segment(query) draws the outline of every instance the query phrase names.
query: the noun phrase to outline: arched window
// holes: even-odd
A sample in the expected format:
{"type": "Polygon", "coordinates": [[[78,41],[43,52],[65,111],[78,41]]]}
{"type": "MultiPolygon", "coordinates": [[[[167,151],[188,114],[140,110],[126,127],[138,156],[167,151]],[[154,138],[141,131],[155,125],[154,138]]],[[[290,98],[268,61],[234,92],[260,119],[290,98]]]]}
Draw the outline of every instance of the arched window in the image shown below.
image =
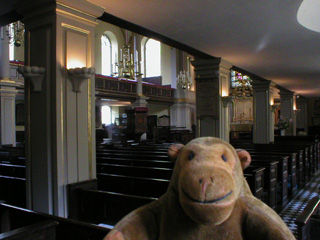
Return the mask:
{"type": "Polygon", "coordinates": [[[105,75],[111,76],[113,70],[112,67],[112,47],[110,39],[105,35],[102,35],[101,40],[101,72],[104,76],[105,75]]]}
{"type": "MultiPolygon", "coordinates": [[[[15,60],[14,57],[14,41],[13,41],[9,43],[9,60],[11,61],[15,60]]],[[[11,30],[10,36],[11,35],[13,39],[14,37],[14,27],[12,23],[9,25],[12,27],[8,28],[11,30]]]]}
{"type": "Polygon", "coordinates": [[[146,42],[145,47],[145,76],[147,77],[160,76],[161,74],[161,46],[160,42],[152,39],[150,39],[146,42]]]}
{"type": "Polygon", "coordinates": [[[101,112],[102,124],[109,125],[112,123],[112,118],[111,107],[109,106],[105,106],[107,105],[101,107],[101,112]]]}

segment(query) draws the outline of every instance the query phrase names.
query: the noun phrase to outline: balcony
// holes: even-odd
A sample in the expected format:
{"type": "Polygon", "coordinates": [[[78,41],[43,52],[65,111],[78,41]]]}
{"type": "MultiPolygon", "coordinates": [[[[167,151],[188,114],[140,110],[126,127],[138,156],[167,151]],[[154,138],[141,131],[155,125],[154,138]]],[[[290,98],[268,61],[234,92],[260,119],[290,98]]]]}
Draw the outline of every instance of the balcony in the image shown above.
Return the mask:
{"type": "MultiPolygon", "coordinates": [[[[97,74],[95,77],[96,89],[96,97],[105,97],[122,100],[126,100],[133,101],[136,99],[137,83],[135,80],[123,79],[119,79],[117,78],[100,75],[97,74]]],[[[173,104],[174,102],[174,93],[175,89],[169,87],[157,85],[149,83],[143,82],[143,94],[149,98],[148,102],[160,103],[173,104]]]]}

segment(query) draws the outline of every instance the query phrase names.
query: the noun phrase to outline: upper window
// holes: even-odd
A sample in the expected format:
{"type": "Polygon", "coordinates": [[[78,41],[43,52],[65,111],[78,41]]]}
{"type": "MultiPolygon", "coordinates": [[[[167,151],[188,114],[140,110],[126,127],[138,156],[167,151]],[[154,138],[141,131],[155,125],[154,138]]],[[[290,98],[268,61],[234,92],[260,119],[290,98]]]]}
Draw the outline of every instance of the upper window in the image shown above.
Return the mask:
{"type": "Polygon", "coordinates": [[[101,41],[101,65],[101,72],[104,76],[105,75],[111,76],[112,72],[112,47],[110,39],[107,36],[103,35],[102,34],[101,41]]]}
{"type": "Polygon", "coordinates": [[[150,39],[146,42],[145,47],[145,71],[146,77],[160,76],[161,74],[161,46],[160,42],[152,39],[150,39]]]}
{"type": "MultiPolygon", "coordinates": [[[[14,41],[10,41],[9,46],[9,60],[12,61],[14,60],[14,41]]],[[[14,37],[14,27],[12,22],[10,25],[11,27],[9,28],[11,32],[10,33],[11,36],[14,40],[15,35],[14,37]]]]}

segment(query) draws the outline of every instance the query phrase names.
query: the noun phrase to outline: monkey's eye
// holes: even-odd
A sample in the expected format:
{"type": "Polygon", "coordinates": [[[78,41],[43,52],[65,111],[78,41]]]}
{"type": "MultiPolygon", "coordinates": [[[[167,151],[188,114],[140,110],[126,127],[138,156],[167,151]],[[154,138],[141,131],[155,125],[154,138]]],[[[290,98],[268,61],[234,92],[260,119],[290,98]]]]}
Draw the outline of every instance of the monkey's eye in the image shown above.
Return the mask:
{"type": "Polygon", "coordinates": [[[194,153],[195,152],[191,151],[188,156],[188,159],[191,160],[194,158],[194,153]]]}
{"type": "Polygon", "coordinates": [[[227,159],[225,155],[221,155],[221,157],[223,160],[223,161],[227,162],[227,159]]]}

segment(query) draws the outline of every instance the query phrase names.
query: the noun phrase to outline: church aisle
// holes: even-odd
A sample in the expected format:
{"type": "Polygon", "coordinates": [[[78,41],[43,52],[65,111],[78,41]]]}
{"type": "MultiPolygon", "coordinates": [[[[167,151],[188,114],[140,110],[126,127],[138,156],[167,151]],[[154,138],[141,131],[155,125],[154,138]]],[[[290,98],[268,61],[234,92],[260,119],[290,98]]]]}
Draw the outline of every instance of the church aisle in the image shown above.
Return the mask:
{"type": "Polygon", "coordinates": [[[292,231],[296,238],[298,237],[298,231],[297,226],[294,222],[297,217],[304,209],[309,201],[314,197],[319,196],[320,176],[320,171],[318,171],[316,175],[311,179],[303,189],[301,189],[298,193],[287,205],[280,213],[280,216],[287,225],[291,231],[292,231]]]}

